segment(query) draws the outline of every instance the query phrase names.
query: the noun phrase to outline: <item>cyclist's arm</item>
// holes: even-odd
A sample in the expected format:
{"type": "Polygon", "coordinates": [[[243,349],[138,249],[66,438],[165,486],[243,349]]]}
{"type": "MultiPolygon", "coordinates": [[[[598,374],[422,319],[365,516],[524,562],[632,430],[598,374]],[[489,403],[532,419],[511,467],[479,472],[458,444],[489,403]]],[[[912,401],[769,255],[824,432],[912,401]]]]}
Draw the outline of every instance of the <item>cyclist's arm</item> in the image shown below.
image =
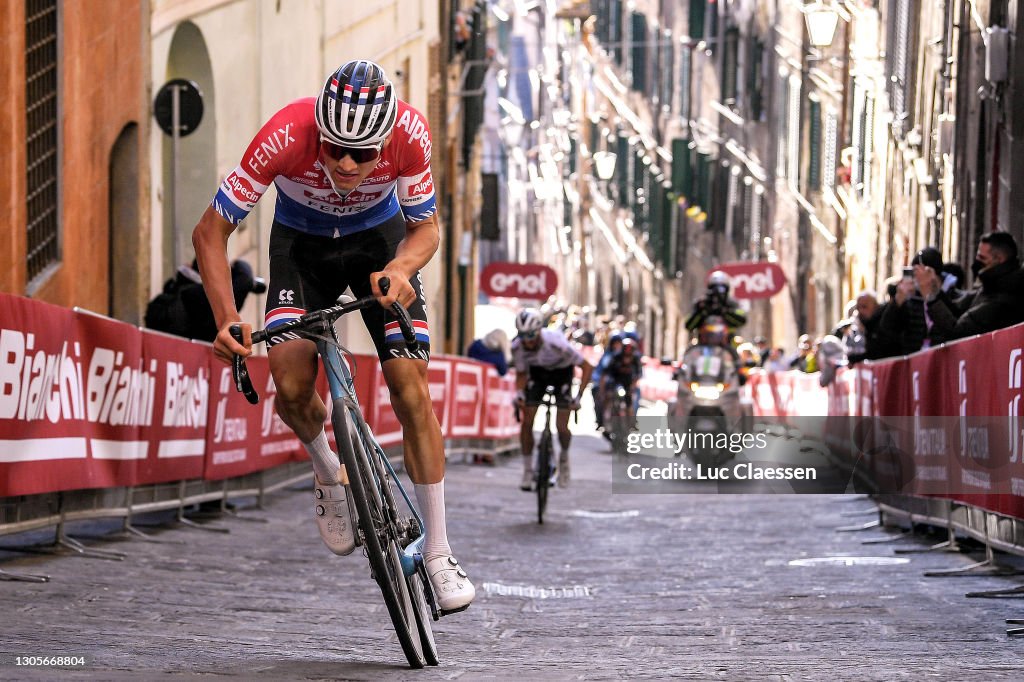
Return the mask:
{"type": "MultiPolygon", "coordinates": [[[[252,354],[250,349],[237,343],[227,331],[228,325],[242,321],[236,309],[227,254],[227,241],[235,228],[230,222],[222,217],[212,205],[207,207],[192,233],[192,240],[205,292],[214,315],[218,331],[218,335],[214,342],[214,354],[223,361],[230,362],[234,354],[246,356],[252,354]]],[[[244,332],[248,338],[248,325],[244,332]]]]}
{"type": "Polygon", "coordinates": [[[382,306],[389,307],[392,301],[397,301],[407,308],[416,300],[417,295],[409,280],[431,260],[439,246],[439,230],[435,214],[416,222],[408,222],[406,235],[397,247],[395,258],[381,271],[371,275],[371,287],[375,296],[382,296],[376,281],[382,276],[388,276],[391,282],[391,287],[387,296],[381,299],[382,306]]]}
{"type": "Polygon", "coordinates": [[[582,372],[579,389],[576,399],[577,401],[581,400],[586,388],[590,381],[594,368],[592,364],[585,360],[580,366],[582,372]]]}

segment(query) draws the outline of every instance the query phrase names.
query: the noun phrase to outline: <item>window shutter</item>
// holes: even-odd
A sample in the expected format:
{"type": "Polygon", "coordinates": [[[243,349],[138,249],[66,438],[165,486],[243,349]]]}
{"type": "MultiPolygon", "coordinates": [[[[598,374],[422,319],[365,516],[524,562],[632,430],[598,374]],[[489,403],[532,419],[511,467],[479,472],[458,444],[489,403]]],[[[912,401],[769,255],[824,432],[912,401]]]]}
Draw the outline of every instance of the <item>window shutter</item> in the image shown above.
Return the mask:
{"type": "Polygon", "coordinates": [[[648,70],[647,58],[648,52],[648,29],[646,17],[643,13],[635,11],[631,13],[631,45],[632,89],[642,93],[648,93],[648,80],[647,76],[648,70]]]}
{"type": "Polygon", "coordinates": [[[821,114],[821,103],[818,95],[811,95],[809,99],[809,123],[808,127],[809,143],[809,160],[807,180],[807,192],[816,192],[821,190],[821,139],[822,135],[821,114]]]}

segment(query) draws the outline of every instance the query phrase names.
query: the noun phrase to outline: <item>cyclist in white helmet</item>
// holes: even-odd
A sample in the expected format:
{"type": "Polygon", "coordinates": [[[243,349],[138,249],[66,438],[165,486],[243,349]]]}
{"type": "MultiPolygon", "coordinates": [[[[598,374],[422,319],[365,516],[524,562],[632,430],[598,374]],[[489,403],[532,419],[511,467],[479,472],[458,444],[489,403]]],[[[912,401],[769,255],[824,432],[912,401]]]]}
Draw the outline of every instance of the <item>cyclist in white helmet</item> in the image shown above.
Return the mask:
{"type": "MultiPolygon", "coordinates": [[[[441,429],[432,409],[426,376],[430,339],[419,272],[437,252],[439,237],[430,164],[431,138],[425,116],[399,98],[382,67],[368,60],[348,61],[328,77],[318,96],[295,100],[276,113],[254,137],[238,166],[230,172],[193,232],[193,243],[219,331],[213,347],[218,358],[228,363],[234,355],[251,355],[250,326],[242,323],[245,345],[236,344],[227,329],[241,320],[234,306],[226,250],[228,238],[273,182],[278,188],[270,244],[270,278],[264,326],[270,330],[311,310],[330,306],[349,286],[357,297],[374,294],[382,305],[361,313],[376,348],[397,417],[402,423],[405,460],[425,522],[424,559],[440,609],[449,612],[467,608],[476,590],[454,557],[447,538],[444,499],[444,447],[441,429]],[[421,347],[411,353],[387,308],[396,300],[409,309],[421,347]],[[392,282],[386,297],[377,287],[381,276],[392,282]]],[[[314,386],[317,370],[316,348],[312,341],[282,336],[270,342],[269,362],[277,390],[275,406],[280,416],[302,441],[312,460],[315,477],[314,513],[322,540],[334,554],[347,554],[354,548],[353,523],[348,516],[342,468],[323,431],[326,409],[314,386]]]]}
{"type": "Polygon", "coordinates": [[[533,421],[548,385],[554,387],[557,407],[556,424],[561,451],[559,459],[557,480],[559,487],[567,487],[569,480],[569,449],[572,435],[568,426],[570,414],[580,408],[580,400],[593,372],[593,367],[568,341],[564,335],[554,330],[545,329],[543,317],[537,309],[526,308],[517,315],[516,326],[518,333],[512,344],[513,365],[516,371],[517,406],[522,412],[521,418],[520,441],[524,467],[521,490],[532,491],[533,481],[532,459],[534,444],[533,421]],[[582,370],[578,392],[572,396],[573,372],[578,365],[582,370]]]}

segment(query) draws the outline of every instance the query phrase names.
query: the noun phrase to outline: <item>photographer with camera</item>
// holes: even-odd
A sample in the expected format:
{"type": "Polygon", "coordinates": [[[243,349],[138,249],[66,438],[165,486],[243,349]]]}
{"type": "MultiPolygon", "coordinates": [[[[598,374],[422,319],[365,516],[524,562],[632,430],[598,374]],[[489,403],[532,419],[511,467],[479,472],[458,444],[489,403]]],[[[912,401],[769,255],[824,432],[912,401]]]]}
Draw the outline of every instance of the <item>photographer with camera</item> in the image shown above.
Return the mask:
{"type": "MultiPolygon", "coordinates": [[[[175,276],[166,281],[162,291],[148,304],[145,316],[145,326],[151,329],[191,339],[213,342],[218,332],[211,306],[205,292],[195,259],[190,266],[180,266],[175,276]]],[[[231,278],[236,310],[241,309],[249,293],[262,294],[267,288],[263,278],[254,276],[252,267],[244,260],[239,259],[231,263],[231,278]]]]}
{"type": "Polygon", "coordinates": [[[737,329],[746,323],[746,312],[741,309],[737,301],[729,297],[731,283],[728,276],[724,272],[715,270],[710,274],[707,281],[707,291],[705,296],[695,302],[693,312],[685,323],[686,329],[692,334],[703,326],[708,317],[721,317],[728,329],[730,342],[737,329]]]}

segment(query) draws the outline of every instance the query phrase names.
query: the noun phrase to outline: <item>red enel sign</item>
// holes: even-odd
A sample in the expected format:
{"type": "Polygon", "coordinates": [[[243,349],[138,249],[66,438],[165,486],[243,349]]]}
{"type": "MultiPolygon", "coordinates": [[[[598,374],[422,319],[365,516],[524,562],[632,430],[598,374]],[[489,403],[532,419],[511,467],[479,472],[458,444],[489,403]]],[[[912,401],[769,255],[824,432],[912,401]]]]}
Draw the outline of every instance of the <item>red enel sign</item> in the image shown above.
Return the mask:
{"type": "Polygon", "coordinates": [[[721,271],[728,275],[731,281],[733,296],[740,299],[749,299],[770,298],[783,289],[786,283],[785,276],[781,268],[777,263],[763,261],[761,262],[737,262],[722,264],[712,269],[708,272],[721,271]]]}
{"type": "Polygon", "coordinates": [[[494,297],[511,297],[538,300],[544,300],[556,292],[558,281],[557,273],[547,265],[526,263],[492,262],[485,267],[480,277],[480,288],[486,295],[494,297]]]}

